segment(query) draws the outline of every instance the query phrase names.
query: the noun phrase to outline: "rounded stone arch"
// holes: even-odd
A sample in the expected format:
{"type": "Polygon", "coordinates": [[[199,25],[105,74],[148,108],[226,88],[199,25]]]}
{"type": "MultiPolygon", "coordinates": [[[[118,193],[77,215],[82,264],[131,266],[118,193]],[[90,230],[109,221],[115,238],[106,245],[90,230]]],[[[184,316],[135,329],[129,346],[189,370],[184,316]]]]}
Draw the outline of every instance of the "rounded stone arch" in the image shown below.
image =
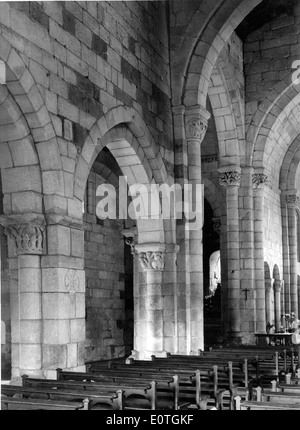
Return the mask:
{"type": "Polygon", "coordinates": [[[253,165],[255,167],[259,167],[259,158],[255,152],[260,150],[262,151],[266,142],[266,137],[278,119],[278,116],[286,109],[288,105],[292,105],[296,103],[300,93],[300,89],[291,82],[291,75],[285,77],[286,78],[275,85],[268,95],[260,105],[250,121],[246,132],[247,150],[247,160],[249,165],[253,165]]]}
{"type": "MultiPolygon", "coordinates": [[[[84,197],[85,186],[90,170],[100,151],[105,147],[109,149],[119,165],[123,175],[127,177],[128,185],[141,184],[160,184],[168,182],[168,177],[166,169],[157,145],[154,140],[145,123],[135,109],[121,106],[112,109],[105,114],[93,125],[87,138],[84,143],[81,154],[78,158],[75,170],[74,194],[74,198],[82,202],[84,197]]],[[[160,219],[138,219],[137,222],[139,237],[139,243],[148,243],[152,242],[163,243],[165,239],[164,234],[164,222],[160,219]]]]}
{"type": "Polygon", "coordinates": [[[240,165],[240,147],[238,137],[238,130],[235,117],[233,110],[233,105],[229,93],[228,82],[224,75],[224,71],[218,61],[212,72],[210,83],[208,90],[208,95],[215,123],[218,140],[219,158],[220,167],[223,167],[227,165],[240,165]]]}
{"type": "Polygon", "coordinates": [[[293,142],[288,149],[285,155],[281,168],[279,186],[282,191],[288,190],[299,189],[300,181],[300,140],[298,136],[293,142]]]}
{"type": "Polygon", "coordinates": [[[265,115],[264,120],[258,130],[256,139],[254,143],[252,161],[255,168],[265,167],[271,176],[275,184],[279,187],[281,169],[282,165],[277,160],[283,160],[287,156],[286,162],[291,153],[287,153],[288,149],[292,146],[294,141],[300,133],[300,125],[298,121],[300,110],[300,94],[298,93],[295,95],[293,87],[289,90],[294,97],[287,97],[288,92],[279,98],[276,109],[274,105],[271,111],[265,115]],[[275,111],[278,114],[275,116],[275,111]]]}
{"type": "MultiPolygon", "coordinates": [[[[213,10],[209,1],[205,2],[200,6],[202,10],[205,6],[210,8],[211,14],[197,35],[197,42],[192,47],[190,44],[190,52],[186,51],[185,60],[181,52],[180,56],[184,62],[181,66],[181,72],[185,79],[184,83],[177,82],[181,91],[181,104],[188,106],[200,105],[205,107],[211,74],[214,66],[221,52],[235,29],[243,20],[262,0],[241,0],[238,5],[234,2],[229,4],[225,2],[217,4],[213,10]]],[[[190,23],[185,32],[185,38],[188,39],[195,31],[194,26],[197,25],[197,20],[201,14],[195,14],[195,18],[190,23]]],[[[181,45],[188,45],[184,41],[181,45]]],[[[180,76],[178,71],[176,75],[180,76]]]]}
{"type": "Polygon", "coordinates": [[[264,264],[264,276],[265,280],[267,279],[271,279],[271,277],[270,264],[269,266],[268,262],[265,261],[264,264]]]}
{"type": "MultiPolygon", "coordinates": [[[[51,211],[52,207],[50,196],[54,194],[64,195],[64,180],[61,159],[55,131],[50,115],[39,90],[32,75],[23,60],[7,39],[0,35],[0,59],[6,64],[6,81],[5,85],[1,85],[0,102],[4,109],[3,103],[6,103],[5,107],[13,118],[17,118],[18,130],[19,135],[14,135],[9,124],[2,124],[4,127],[1,131],[2,136],[7,135],[8,137],[6,141],[10,140],[9,133],[15,143],[15,150],[18,145],[18,153],[23,155],[27,166],[38,166],[40,179],[39,191],[43,191],[45,211],[51,211]]],[[[20,162],[14,155],[11,162],[16,161],[15,168],[20,162]]],[[[35,173],[35,183],[39,182],[35,173]]]]}
{"type": "Polygon", "coordinates": [[[279,281],[281,279],[280,277],[280,273],[279,268],[277,264],[274,264],[272,275],[272,276],[275,281],[279,281]]]}

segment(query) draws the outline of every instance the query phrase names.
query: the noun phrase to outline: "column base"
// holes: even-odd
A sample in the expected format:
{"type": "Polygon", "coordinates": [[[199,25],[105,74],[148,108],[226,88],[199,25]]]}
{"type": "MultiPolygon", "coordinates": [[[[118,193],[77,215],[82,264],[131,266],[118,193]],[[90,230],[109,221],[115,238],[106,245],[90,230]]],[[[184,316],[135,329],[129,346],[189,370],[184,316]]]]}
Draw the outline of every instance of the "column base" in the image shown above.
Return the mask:
{"type": "Polygon", "coordinates": [[[241,333],[229,333],[226,337],[224,341],[223,346],[228,347],[237,347],[241,346],[243,342],[243,338],[241,335],[241,333]]]}

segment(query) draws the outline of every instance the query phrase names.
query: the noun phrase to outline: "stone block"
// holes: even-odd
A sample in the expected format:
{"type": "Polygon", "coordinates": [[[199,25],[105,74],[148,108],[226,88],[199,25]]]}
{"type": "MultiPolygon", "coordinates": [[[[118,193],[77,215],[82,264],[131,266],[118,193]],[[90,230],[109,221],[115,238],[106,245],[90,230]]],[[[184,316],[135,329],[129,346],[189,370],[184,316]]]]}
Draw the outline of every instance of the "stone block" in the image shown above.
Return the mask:
{"type": "Polygon", "coordinates": [[[75,23],[75,33],[76,37],[88,47],[91,48],[92,40],[92,33],[90,29],[87,26],[76,20],[75,23]]]}
{"type": "Polygon", "coordinates": [[[42,196],[39,194],[33,192],[27,191],[29,192],[18,193],[14,193],[11,195],[11,199],[12,211],[15,213],[27,213],[31,212],[40,213],[42,212],[42,196]]]}
{"type": "Polygon", "coordinates": [[[85,318],[86,316],[86,303],[85,294],[83,293],[76,293],[75,297],[76,303],[76,309],[75,314],[76,318],[85,318]]]}
{"type": "Polygon", "coordinates": [[[57,345],[68,344],[70,341],[70,325],[69,320],[44,320],[43,325],[43,344],[52,344],[57,345]]]}
{"type": "Polygon", "coordinates": [[[68,293],[44,293],[42,298],[43,314],[43,318],[53,320],[55,319],[60,320],[65,320],[70,318],[74,318],[75,314],[75,296],[68,293]]]}
{"type": "Polygon", "coordinates": [[[43,367],[47,369],[57,369],[58,367],[64,369],[67,367],[67,345],[50,345],[44,344],[42,348],[43,354],[43,367]]]}
{"type": "Polygon", "coordinates": [[[40,319],[42,318],[41,301],[41,294],[39,293],[21,293],[19,298],[20,302],[20,318],[26,320],[31,320],[40,319]]]}
{"type": "Polygon", "coordinates": [[[60,4],[60,3],[49,1],[51,2],[46,2],[43,4],[44,12],[55,21],[59,24],[62,25],[63,21],[62,16],[62,7],[60,4]]]}
{"type": "Polygon", "coordinates": [[[70,255],[70,228],[68,227],[58,225],[54,226],[49,225],[47,233],[48,241],[48,252],[51,256],[51,254],[55,254],[70,255]]]}
{"type": "Polygon", "coordinates": [[[2,172],[2,185],[3,193],[11,193],[23,191],[34,191],[41,193],[41,181],[39,167],[37,166],[28,166],[24,167],[19,167],[8,169],[4,169],[2,172]]]}
{"type": "Polygon", "coordinates": [[[68,205],[68,215],[73,218],[81,220],[82,218],[83,209],[82,206],[82,201],[74,197],[73,199],[67,199],[68,205]]]}
{"type": "Polygon", "coordinates": [[[13,167],[12,155],[11,154],[9,147],[7,143],[2,142],[0,145],[0,167],[1,169],[6,168],[13,167]]]}
{"type": "Polygon", "coordinates": [[[71,255],[77,257],[84,257],[84,232],[83,230],[71,229],[71,255]]]}
{"type": "Polygon", "coordinates": [[[42,271],[42,288],[43,292],[59,292],[68,293],[68,290],[66,286],[65,281],[68,270],[68,269],[64,268],[60,268],[54,267],[56,268],[43,268],[42,271]]]}
{"type": "Polygon", "coordinates": [[[66,99],[68,98],[68,83],[57,76],[53,74],[51,74],[50,77],[50,91],[66,99]]]}
{"type": "Polygon", "coordinates": [[[21,344],[20,347],[20,368],[24,370],[27,369],[41,369],[42,361],[42,346],[39,344],[21,344]]]}
{"type": "Polygon", "coordinates": [[[77,343],[75,343],[67,345],[67,367],[70,368],[76,367],[78,364],[78,350],[77,343]]]}
{"type": "Polygon", "coordinates": [[[52,139],[45,142],[40,142],[36,144],[40,160],[42,160],[43,169],[46,170],[57,170],[61,168],[61,163],[58,145],[56,139],[52,139]]]}
{"type": "Polygon", "coordinates": [[[27,136],[27,137],[21,140],[17,140],[12,142],[9,142],[9,146],[14,164],[14,166],[25,166],[34,164],[38,164],[38,160],[37,155],[34,148],[34,143],[31,136],[27,136]]]}
{"type": "Polygon", "coordinates": [[[26,39],[30,41],[46,51],[52,54],[53,52],[53,46],[52,41],[47,30],[32,20],[24,14],[15,9],[11,8],[10,12],[11,14],[11,28],[26,39]],[[30,27],[31,31],[27,32],[30,27]]]}
{"type": "Polygon", "coordinates": [[[64,214],[66,214],[67,210],[67,202],[65,197],[58,196],[54,195],[50,195],[48,196],[44,196],[44,201],[45,213],[64,214]]]}
{"type": "Polygon", "coordinates": [[[19,341],[23,344],[38,344],[42,343],[42,334],[43,330],[42,325],[43,324],[41,320],[23,321],[21,319],[20,324],[20,339],[19,341]]]}
{"type": "Polygon", "coordinates": [[[73,319],[70,321],[71,337],[71,343],[76,342],[83,342],[85,339],[85,319],[81,318],[82,319],[73,319]]]}
{"type": "Polygon", "coordinates": [[[20,268],[19,271],[19,289],[20,293],[36,293],[41,292],[41,269],[39,268],[20,268]]]}
{"type": "Polygon", "coordinates": [[[64,179],[63,172],[58,170],[54,170],[52,171],[46,171],[42,173],[43,185],[43,190],[45,194],[57,194],[63,196],[65,195],[64,184],[64,179]]]}

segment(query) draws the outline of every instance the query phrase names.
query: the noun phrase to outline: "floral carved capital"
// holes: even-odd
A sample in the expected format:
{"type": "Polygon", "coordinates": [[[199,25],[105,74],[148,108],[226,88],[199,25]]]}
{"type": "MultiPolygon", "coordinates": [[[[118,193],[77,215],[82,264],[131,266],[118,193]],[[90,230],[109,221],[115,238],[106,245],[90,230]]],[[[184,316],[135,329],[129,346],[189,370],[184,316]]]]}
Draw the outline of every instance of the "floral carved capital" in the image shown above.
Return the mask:
{"type": "Polygon", "coordinates": [[[187,125],[188,127],[188,138],[190,138],[199,139],[200,143],[202,142],[205,136],[207,129],[208,125],[207,121],[201,118],[197,118],[189,121],[187,125]]]}
{"type": "Polygon", "coordinates": [[[268,176],[263,173],[255,173],[254,175],[253,173],[252,180],[253,188],[256,189],[260,187],[260,186],[267,185],[268,181],[268,176]]]}
{"type": "Polygon", "coordinates": [[[300,197],[295,194],[291,194],[293,195],[287,195],[286,197],[287,207],[294,208],[299,208],[300,206],[300,197]]]}
{"type": "Polygon", "coordinates": [[[160,251],[150,251],[146,252],[141,252],[138,254],[141,265],[144,270],[163,270],[164,268],[165,262],[164,253],[160,251]]]}
{"type": "Polygon", "coordinates": [[[221,186],[226,186],[224,187],[233,186],[240,186],[241,182],[241,176],[242,176],[240,171],[233,171],[235,170],[231,171],[220,172],[219,177],[219,182],[221,186]]]}
{"type": "Polygon", "coordinates": [[[28,254],[41,255],[44,253],[45,245],[45,226],[32,224],[25,225],[11,225],[6,227],[5,232],[10,238],[13,242],[16,254],[19,255],[28,254]]]}

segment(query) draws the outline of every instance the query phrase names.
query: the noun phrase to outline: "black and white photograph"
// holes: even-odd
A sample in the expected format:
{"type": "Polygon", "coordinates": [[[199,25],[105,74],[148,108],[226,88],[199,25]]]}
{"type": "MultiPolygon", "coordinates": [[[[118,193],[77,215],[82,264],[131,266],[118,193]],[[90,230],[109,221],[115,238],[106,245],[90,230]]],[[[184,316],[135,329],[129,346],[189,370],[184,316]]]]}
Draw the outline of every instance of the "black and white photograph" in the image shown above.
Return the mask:
{"type": "Polygon", "coordinates": [[[225,423],[228,415],[201,411],[300,411],[300,0],[192,0],[0,1],[0,169],[1,411],[100,411],[99,426],[124,426],[141,429],[155,425],[191,425],[198,429],[215,416],[225,423]]]}

